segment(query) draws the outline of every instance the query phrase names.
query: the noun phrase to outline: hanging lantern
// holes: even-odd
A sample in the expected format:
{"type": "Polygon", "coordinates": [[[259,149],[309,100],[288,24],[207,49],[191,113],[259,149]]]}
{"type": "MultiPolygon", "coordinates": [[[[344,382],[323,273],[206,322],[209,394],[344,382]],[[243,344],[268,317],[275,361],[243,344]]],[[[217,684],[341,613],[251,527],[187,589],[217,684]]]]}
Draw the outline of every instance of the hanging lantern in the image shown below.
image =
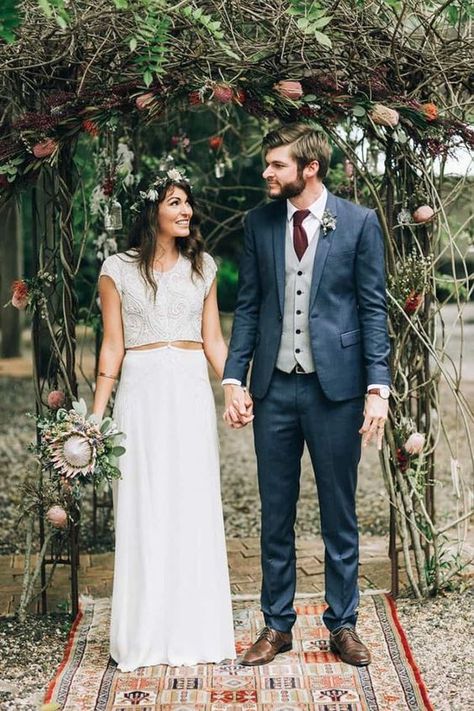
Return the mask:
{"type": "Polygon", "coordinates": [[[104,229],[107,231],[113,231],[122,229],[123,225],[122,214],[122,208],[120,203],[115,199],[113,199],[110,206],[106,205],[104,212],[104,229]]]}
{"type": "Polygon", "coordinates": [[[219,161],[215,163],[214,170],[215,176],[218,180],[219,179],[223,178],[225,174],[225,168],[226,166],[224,161],[219,161]]]}

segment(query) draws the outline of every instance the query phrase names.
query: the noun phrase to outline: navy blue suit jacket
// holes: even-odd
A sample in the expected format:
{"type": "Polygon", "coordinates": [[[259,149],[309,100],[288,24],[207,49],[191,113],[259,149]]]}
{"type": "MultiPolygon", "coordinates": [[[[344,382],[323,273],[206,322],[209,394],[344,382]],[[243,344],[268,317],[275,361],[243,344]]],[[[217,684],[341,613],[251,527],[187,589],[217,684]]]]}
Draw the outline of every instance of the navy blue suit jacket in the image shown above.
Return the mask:
{"type": "MultiPolygon", "coordinates": [[[[383,236],[375,212],[337,197],[328,192],[326,208],[336,217],[336,228],[324,235],[321,229],[315,257],[310,296],[308,320],[314,364],[323,391],[330,400],[338,401],[362,396],[370,383],[390,385],[389,358],[390,349],[387,325],[383,236]]],[[[245,384],[252,356],[253,362],[250,389],[255,398],[264,398],[276,364],[282,331],[285,284],[285,243],[287,208],[285,200],[278,200],[252,210],[246,215],[244,249],[240,265],[238,294],[228,358],[223,378],[236,378],[245,384]]]]}

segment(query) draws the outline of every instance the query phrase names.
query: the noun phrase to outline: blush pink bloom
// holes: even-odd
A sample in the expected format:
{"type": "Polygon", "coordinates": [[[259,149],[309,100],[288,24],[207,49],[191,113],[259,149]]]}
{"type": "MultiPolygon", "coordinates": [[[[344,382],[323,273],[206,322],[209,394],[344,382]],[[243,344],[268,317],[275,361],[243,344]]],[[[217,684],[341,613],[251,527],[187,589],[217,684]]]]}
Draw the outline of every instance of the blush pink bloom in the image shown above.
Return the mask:
{"type": "Polygon", "coordinates": [[[28,286],[24,280],[13,281],[12,288],[12,297],[11,302],[14,307],[20,310],[25,309],[28,304],[29,298],[28,286]]]}
{"type": "Polygon", "coordinates": [[[390,127],[394,127],[398,125],[400,117],[398,111],[385,106],[381,104],[376,104],[370,112],[370,116],[375,124],[390,127]]]}
{"type": "Polygon", "coordinates": [[[411,434],[407,440],[404,445],[404,449],[408,454],[412,455],[416,455],[422,453],[425,442],[425,436],[420,433],[416,432],[411,434]]]}
{"type": "Polygon", "coordinates": [[[154,102],[155,96],[151,91],[146,93],[139,96],[135,99],[135,103],[138,110],[144,110],[150,107],[150,105],[154,102]]]}
{"type": "Polygon", "coordinates": [[[46,513],[46,518],[53,527],[60,528],[66,528],[68,524],[68,516],[66,511],[62,507],[58,505],[53,505],[46,513]]]}
{"type": "Polygon", "coordinates": [[[344,173],[348,178],[352,178],[354,174],[354,167],[353,163],[349,160],[345,158],[344,165],[344,173]]]}
{"type": "Polygon", "coordinates": [[[35,145],[32,150],[34,156],[39,159],[48,157],[52,155],[58,147],[58,143],[52,139],[45,139],[45,140],[35,145]]]}
{"type": "Polygon", "coordinates": [[[414,222],[420,224],[428,222],[432,220],[434,216],[434,211],[432,207],[428,205],[422,205],[415,210],[413,214],[413,218],[414,222]]]}
{"type": "Polygon", "coordinates": [[[53,390],[48,394],[47,403],[49,408],[55,410],[56,410],[64,406],[65,400],[65,395],[63,391],[57,390],[53,390]]]}
{"type": "Polygon", "coordinates": [[[292,100],[299,100],[303,95],[303,89],[301,83],[298,81],[285,80],[281,80],[274,85],[273,89],[283,97],[292,100]]]}

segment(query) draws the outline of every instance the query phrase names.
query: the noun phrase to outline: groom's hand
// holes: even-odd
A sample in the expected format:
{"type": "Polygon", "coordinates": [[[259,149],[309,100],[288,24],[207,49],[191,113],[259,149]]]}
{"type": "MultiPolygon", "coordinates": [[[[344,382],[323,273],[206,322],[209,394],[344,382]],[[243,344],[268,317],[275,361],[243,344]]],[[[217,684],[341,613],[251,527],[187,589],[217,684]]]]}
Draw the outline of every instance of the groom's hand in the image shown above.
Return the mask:
{"type": "Polygon", "coordinates": [[[243,427],[253,420],[253,404],[252,399],[246,389],[232,384],[224,384],[225,402],[225,409],[223,419],[230,427],[238,429],[243,427]]]}
{"type": "Polygon", "coordinates": [[[379,451],[382,449],[382,443],[383,439],[385,422],[387,418],[389,405],[388,400],[382,398],[377,394],[368,394],[366,398],[364,414],[364,421],[359,433],[363,435],[362,441],[363,447],[367,446],[372,438],[375,437],[379,451]]]}

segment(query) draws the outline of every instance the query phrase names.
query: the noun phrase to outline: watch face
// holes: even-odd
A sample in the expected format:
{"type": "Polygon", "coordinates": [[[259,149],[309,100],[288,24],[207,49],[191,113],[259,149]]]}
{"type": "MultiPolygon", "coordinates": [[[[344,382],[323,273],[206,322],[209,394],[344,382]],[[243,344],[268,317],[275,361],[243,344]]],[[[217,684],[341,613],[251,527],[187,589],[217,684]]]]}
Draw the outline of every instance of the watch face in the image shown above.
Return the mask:
{"type": "Polygon", "coordinates": [[[386,386],[382,386],[380,389],[380,396],[385,399],[388,399],[390,396],[390,389],[386,386]]]}

